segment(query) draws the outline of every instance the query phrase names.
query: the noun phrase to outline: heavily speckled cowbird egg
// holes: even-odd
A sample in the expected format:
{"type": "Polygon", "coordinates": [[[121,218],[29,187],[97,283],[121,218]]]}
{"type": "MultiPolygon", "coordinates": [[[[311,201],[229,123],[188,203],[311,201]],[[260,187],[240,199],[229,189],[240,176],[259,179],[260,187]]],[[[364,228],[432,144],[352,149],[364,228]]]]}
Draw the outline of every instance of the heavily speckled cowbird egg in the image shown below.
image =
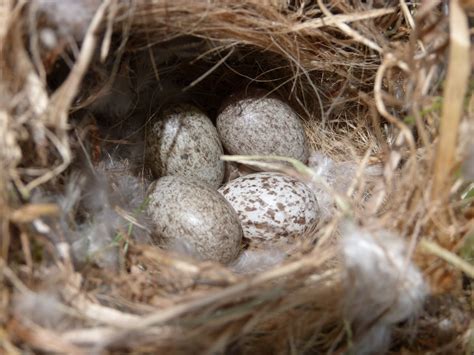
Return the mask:
{"type": "Polygon", "coordinates": [[[224,153],[216,130],[209,118],[201,111],[192,105],[182,104],[177,106],[166,109],[156,121],[151,124],[147,136],[147,160],[156,177],[171,175],[178,175],[199,178],[215,187],[219,186],[223,180],[225,169],[224,164],[219,157],[224,153]]]}
{"type": "Polygon", "coordinates": [[[221,141],[225,148],[230,154],[241,155],[277,155],[295,158],[305,163],[308,157],[306,138],[303,126],[299,118],[289,105],[278,99],[270,96],[265,96],[265,92],[257,91],[246,97],[241,94],[237,94],[233,97],[229,98],[217,118],[217,128],[221,141]]]}
{"type": "Polygon", "coordinates": [[[311,189],[304,183],[291,177],[282,174],[270,172],[263,172],[243,176],[231,181],[223,186],[218,190],[231,204],[239,216],[243,230],[244,236],[252,241],[269,241],[276,242],[289,237],[293,237],[303,232],[318,219],[319,211],[317,200],[311,189]]]}
{"type": "Polygon", "coordinates": [[[148,192],[149,199],[148,212],[151,218],[155,233],[169,246],[184,249],[197,259],[217,261],[225,264],[235,259],[239,252],[242,236],[242,231],[237,214],[229,203],[213,188],[200,180],[179,176],[166,176],[152,183],[148,192]]]}

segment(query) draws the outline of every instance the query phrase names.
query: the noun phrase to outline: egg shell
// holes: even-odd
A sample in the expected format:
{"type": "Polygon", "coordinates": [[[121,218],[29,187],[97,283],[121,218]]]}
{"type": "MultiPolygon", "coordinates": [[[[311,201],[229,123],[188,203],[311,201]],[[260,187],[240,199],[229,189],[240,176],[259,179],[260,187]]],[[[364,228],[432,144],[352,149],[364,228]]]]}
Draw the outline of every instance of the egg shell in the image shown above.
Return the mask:
{"type": "Polygon", "coordinates": [[[265,95],[260,90],[245,98],[241,93],[229,98],[217,118],[217,129],[224,148],[231,154],[238,155],[276,155],[294,158],[303,162],[307,161],[309,152],[307,146],[304,128],[298,116],[290,106],[277,98],[265,95]]]}
{"type": "Polygon", "coordinates": [[[152,123],[147,133],[147,160],[155,176],[178,175],[199,178],[215,187],[219,186],[223,179],[225,171],[224,162],[219,159],[224,152],[216,130],[211,121],[204,113],[194,106],[187,104],[182,104],[167,109],[160,115],[159,119],[152,123]]]}
{"type": "Polygon", "coordinates": [[[231,204],[239,216],[244,236],[252,241],[268,241],[277,242],[289,239],[301,233],[318,220],[319,210],[317,200],[311,189],[304,183],[291,177],[282,174],[271,172],[262,172],[244,176],[231,181],[223,186],[218,190],[231,204]]]}
{"type": "Polygon", "coordinates": [[[162,238],[168,246],[174,247],[178,245],[190,252],[196,259],[217,261],[225,264],[235,259],[239,253],[242,236],[242,231],[237,214],[229,203],[215,190],[207,184],[198,179],[192,179],[180,176],[167,176],[160,179],[151,184],[148,195],[149,197],[148,212],[151,218],[155,233],[162,238]]]}

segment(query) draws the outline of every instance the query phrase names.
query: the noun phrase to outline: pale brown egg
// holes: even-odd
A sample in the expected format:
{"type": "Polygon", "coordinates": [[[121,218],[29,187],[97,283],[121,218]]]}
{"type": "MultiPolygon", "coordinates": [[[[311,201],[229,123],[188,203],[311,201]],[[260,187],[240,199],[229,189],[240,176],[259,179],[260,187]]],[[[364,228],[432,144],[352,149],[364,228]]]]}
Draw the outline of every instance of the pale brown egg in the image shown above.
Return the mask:
{"type": "Polygon", "coordinates": [[[224,153],[216,130],[209,118],[201,111],[192,105],[182,104],[166,109],[158,119],[151,124],[147,134],[147,160],[151,169],[157,178],[168,175],[177,175],[198,178],[215,187],[219,186],[223,180],[225,169],[224,164],[219,157],[224,153]]]}
{"type": "Polygon", "coordinates": [[[149,199],[148,212],[152,220],[155,234],[161,238],[167,246],[188,252],[192,256],[200,260],[208,260],[217,261],[225,264],[235,260],[240,250],[242,231],[238,217],[231,205],[226,201],[224,197],[211,187],[198,179],[193,179],[180,176],[166,176],[156,181],[150,186],[148,195],[149,199]]]}
{"type": "Polygon", "coordinates": [[[246,97],[242,94],[238,94],[228,99],[217,119],[217,128],[222,144],[229,153],[235,155],[276,155],[294,158],[306,163],[308,156],[308,152],[306,138],[303,126],[298,116],[290,106],[277,98],[270,96],[266,96],[266,92],[256,91],[246,97]]]}

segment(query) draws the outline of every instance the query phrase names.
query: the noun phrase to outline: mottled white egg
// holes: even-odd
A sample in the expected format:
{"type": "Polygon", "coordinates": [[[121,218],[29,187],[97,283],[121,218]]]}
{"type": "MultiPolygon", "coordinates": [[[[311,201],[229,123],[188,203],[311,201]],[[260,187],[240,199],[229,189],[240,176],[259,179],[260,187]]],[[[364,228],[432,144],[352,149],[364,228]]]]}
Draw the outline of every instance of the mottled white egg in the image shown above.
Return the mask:
{"type": "Polygon", "coordinates": [[[242,231],[237,214],[229,203],[215,190],[207,184],[198,179],[192,179],[180,176],[166,176],[156,181],[150,186],[148,194],[149,200],[147,211],[152,220],[154,231],[169,247],[186,251],[197,259],[217,261],[225,264],[235,259],[239,253],[242,236],[242,231]]]}
{"type": "Polygon", "coordinates": [[[235,155],[275,155],[291,157],[306,163],[308,156],[306,138],[303,126],[298,116],[289,105],[274,97],[268,96],[263,91],[257,91],[246,97],[241,94],[237,94],[233,97],[229,98],[218,116],[216,125],[222,143],[228,152],[235,155]]]}
{"type": "Polygon", "coordinates": [[[243,176],[231,181],[223,186],[218,190],[231,204],[239,216],[245,238],[256,241],[278,241],[289,237],[293,237],[303,232],[317,221],[319,216],[319,209],[316,197],[310,188],[302,182],[291,177],[279,173],[269,172],[263,172],[243,176]]]}
{"type": "Polygon", "coordinates": [[[178,175],[199,178],[215,187],[219,186],[223,180],[225,169],[224,164],[219,157],[224,153],[216,130],[209,118],[201,111],[192,105],[183,104],[166,109],[157,120],[152,123],[147,134],[147,160],[155,176],[178,175]]]}

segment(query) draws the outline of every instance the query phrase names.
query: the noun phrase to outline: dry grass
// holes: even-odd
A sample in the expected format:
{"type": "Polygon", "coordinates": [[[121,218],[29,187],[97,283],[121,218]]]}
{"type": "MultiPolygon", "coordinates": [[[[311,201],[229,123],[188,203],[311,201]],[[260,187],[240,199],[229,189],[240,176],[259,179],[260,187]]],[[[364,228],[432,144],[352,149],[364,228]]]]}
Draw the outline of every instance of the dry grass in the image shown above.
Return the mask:
{"type": "MultiPolygon", "coordinates": [[[[76,354],[94,351],[199,353],[344,353],[358,340],[344,314],[345,271],[338,242],[338,223],[347,219],[370,232],[382,228],[395,232],[409,244],[409,258],[414,260],[429,283],[434,306],[428,306],[413,320],[416,337],[407,341],[406,324],[397,324],[390,351],[412,353],[437,351],[443,338],[443,353],[469,351],[469,310],[464,307],[472,286],[472,265],[456,256],[473,231],[474,205],[467,191],[470,182],[457,172],[463,156],[458,139],[459,122],[472,126],[472,93],[469,28],[466,23],[470,4],[452,0],[448,9],[444,3],[391,1],[383,6],[370,6],[361,1],[181,1],[107,0],[101,3],[91,0],[84,1],[94,18],[79,14],[70,19],[54,19],[42,1],[44,16],[36,17],[27,2],[8,0],[0,5],[0,353],[17,354],[27,350],[76,354]],[[146,229],[131,211],[115,208],[128,224],[119,243],[122,259],[116,271],[90,264],[77,268],[63,229],[64,220],[73,224],[85,216],[80,211],[63,216],[62,204],[37,200],[38,191],[45,195],[65,196],[76,171],[97,163],[94,158],[114,137],[96,137],[97,121],[83,113],[111,87],[112,80],[126,76],[138,87],[166,83],[170,78],[181,84],[178,97],[190,98],[213,115],[230,92],[260,86],[290,102],[303,119],[312,147],[338,161],[354,161],[360,166],[347,195],[336,196],[337,209],[333,219],[306,236],[283,264],[252,276],[238,275],[223,266],[208,262],[200,263],[150,245],[134,242],[134,234],[146,229]],[[369,201],[362,206],[360,201],[370,183],[363,175],[364,167],[383,166],[383,173],[369,201]],[[444,331],[435,325],[446,318],[452,327],[444,331]],[[51,32],[55,33],[50,46],[44,41],[51,32]]],[[[287,166],[279,167],[309,181],[315,176],[299,164],[293,171],[287,166]]],[[[151,115],[147,97],[139,97],[136,106],[141,114],[151,115]]]]}

